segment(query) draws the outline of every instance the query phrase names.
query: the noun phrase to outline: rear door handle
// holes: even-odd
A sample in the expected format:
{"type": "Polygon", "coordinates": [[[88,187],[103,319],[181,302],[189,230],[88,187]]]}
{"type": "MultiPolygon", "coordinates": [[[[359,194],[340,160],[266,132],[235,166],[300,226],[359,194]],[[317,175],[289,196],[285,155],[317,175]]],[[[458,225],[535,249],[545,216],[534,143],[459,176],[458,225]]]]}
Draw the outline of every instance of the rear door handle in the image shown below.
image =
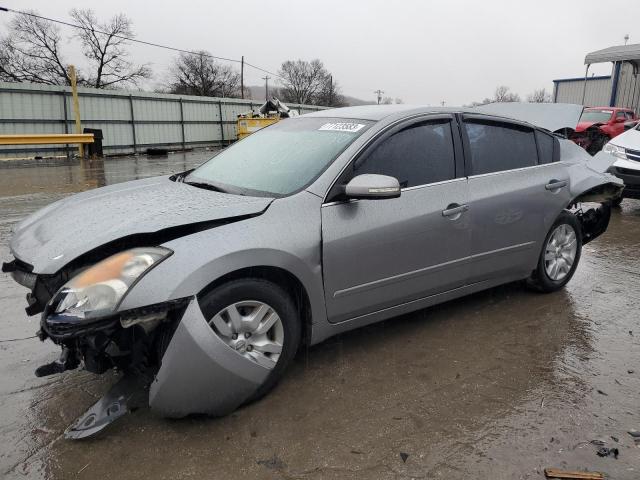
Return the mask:
{"type": "Polygon", "coordinates": [[[453,217],[457,218],[463,213],[469,209],[467,204],[460,205],[455,203],[448,205],[446,209],[441,212],[444,217],[453,217]]]}
{"type": "Polygon", "coordinates": [[[567,186],[567,181],[563,181],[551,180],[550,182],[545,185],[545,189],[548,190],[552,191],[554,190],[558,190],[567,186]]]}

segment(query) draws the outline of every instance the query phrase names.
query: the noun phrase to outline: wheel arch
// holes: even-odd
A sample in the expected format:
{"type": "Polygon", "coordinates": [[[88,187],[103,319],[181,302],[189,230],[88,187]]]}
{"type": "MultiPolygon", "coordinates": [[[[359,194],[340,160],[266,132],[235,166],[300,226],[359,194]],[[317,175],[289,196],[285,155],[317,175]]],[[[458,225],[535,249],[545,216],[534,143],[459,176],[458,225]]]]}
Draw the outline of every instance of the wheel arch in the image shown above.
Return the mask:
{"type": "Polygon", "coordinates": [[[586,210],[580,209],[573,212],[581,225],[583,246],[599,236],[606,231],[610,220],[611,212],[611,202],[620,195],[623,187],[618,184],[611,182],[607,182],[588,188],[574,197],[569,206],[577,207],[580,203],[598,203],[599,207],[590,208],[586,210]]]}
{"type": "Polygon", "coordinates": [[[311,339],[313,314],[309,295],[302,281],[295,275],[284,268],[270,265],[255,265],[257,266],[246,267],[231,271],[217,278],[200,290],[196,295],[199,301],[206,294],[210,292],[219,286],[230,281],[245,278],[256,278],[269,281],[283,288],[286,292],[290,293],[301,316],[302,338],[303,343],[308,345],[311,339]]]}

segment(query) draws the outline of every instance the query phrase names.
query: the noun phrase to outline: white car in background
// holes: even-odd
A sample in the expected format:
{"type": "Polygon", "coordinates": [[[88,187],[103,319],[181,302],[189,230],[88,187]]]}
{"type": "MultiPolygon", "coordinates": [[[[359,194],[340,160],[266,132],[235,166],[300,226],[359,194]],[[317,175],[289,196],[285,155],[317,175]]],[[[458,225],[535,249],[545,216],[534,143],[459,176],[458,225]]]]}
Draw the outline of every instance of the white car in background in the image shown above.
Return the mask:
{"type": "Polygon", "coordinates": [[[624,181],[625,187],[620,197],[613,204],[619,204],[623,198],[631,198],[640,199],[640,122],[632,128],[619,135],[606,144],[603,151],[617,158],[616,162],[607,170],[624,181]]]}

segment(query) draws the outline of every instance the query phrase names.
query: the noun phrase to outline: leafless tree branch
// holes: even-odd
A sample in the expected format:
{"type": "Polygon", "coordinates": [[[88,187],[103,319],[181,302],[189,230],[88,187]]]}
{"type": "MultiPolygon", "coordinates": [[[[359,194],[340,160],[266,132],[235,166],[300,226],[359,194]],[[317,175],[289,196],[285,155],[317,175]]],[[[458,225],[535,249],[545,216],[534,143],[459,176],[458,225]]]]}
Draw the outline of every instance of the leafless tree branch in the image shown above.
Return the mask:
{"type": "Polygon", "coordinates": [[[151,71],[148,65],[135,65],[127,59],[128,55],[126,48],[129,44],[127,38],[134,38],[131,20],[123,14],[116,15],[106,22],[100,23],[92,9],[72,9],[70,15],[81,27],[76,36],[81,41],[83,54],[92,66],[93,74],[82,83],[95,88],[109,88],[117,85],[136,84],[140,81],[151,77],[151,71]]]}
{"type": "Polygon", "coordinates": [[[57,26],[44,20],[26,15],[17,15],[10,21],[8,35],[0,39],[0,79],[5,81],[28,82],[55,85],[70,83],[64,59],[60,51],[60,46],[63,39],[57,26]]]}
{"type": "Polygon", "coordinates": [[[547,92],[545,88],[540,89],[536,89],[532,94],[527,95],[527,101],[531,103],[550,103],[552,100],[551,95],[547,92]]]}
{"type": "Polygon", "coordinates": [[[201,51],[192,54],[182,53],[176,58],[170,72],[170,80],[168,88],[171,93],[204,96],[229,97],[240,97],[240,75],[232,67],[218,63],[206,51],[201,51]]]}

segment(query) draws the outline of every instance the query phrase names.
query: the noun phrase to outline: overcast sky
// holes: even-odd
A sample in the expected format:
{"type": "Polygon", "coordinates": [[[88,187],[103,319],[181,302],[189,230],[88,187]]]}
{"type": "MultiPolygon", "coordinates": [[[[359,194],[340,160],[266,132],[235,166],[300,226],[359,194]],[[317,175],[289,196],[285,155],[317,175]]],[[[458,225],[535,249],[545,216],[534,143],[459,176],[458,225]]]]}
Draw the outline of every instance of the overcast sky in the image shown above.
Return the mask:
{"type": "MultiPolygon", "coordinates": [[[[631,35],[630,43],[640,43],[640,1],[620,0],[561,0],[510,1],[504,0],[413,1],[405,0],[330,0],[318,1],[288,0],[184,0],[180,1],[94,0],[0,0],[0,5],[16,9],[34,9],[47,16],[68,20],[68,10],[74,7],[93,8],[101,19],[124,11],[133,21],[137,38],[187,49],[205,49],[215,55],[239,59],[242,54],[247,61],[276,72],[283,60],[320,58],[347,95],[374,100],[374,90],[383,89],[386,96],[403,98],[404,103],[460,105],[491,96],[497,85],[506,85],[524,97],[537,88],[553,89],[552,79],[583,76],[583,60],[587,52],[622,43],[625,33],[631,35]]],[[[136,46],[132,51],[134,61],[151,63],[159,79],[175,54],[154,47],[136,46]]],[[[246,84],[261,85],[263,73],[247,69],[246,84]]],[[[611,66],[607,63],[592,70],[597,74],[610,74],[611,66]]],[[[10,14],[0,12],[0,20],[10,18],[10,14]]],[[[68,56],[71,61],[76,53],[72,50],[68,56]]]]}

